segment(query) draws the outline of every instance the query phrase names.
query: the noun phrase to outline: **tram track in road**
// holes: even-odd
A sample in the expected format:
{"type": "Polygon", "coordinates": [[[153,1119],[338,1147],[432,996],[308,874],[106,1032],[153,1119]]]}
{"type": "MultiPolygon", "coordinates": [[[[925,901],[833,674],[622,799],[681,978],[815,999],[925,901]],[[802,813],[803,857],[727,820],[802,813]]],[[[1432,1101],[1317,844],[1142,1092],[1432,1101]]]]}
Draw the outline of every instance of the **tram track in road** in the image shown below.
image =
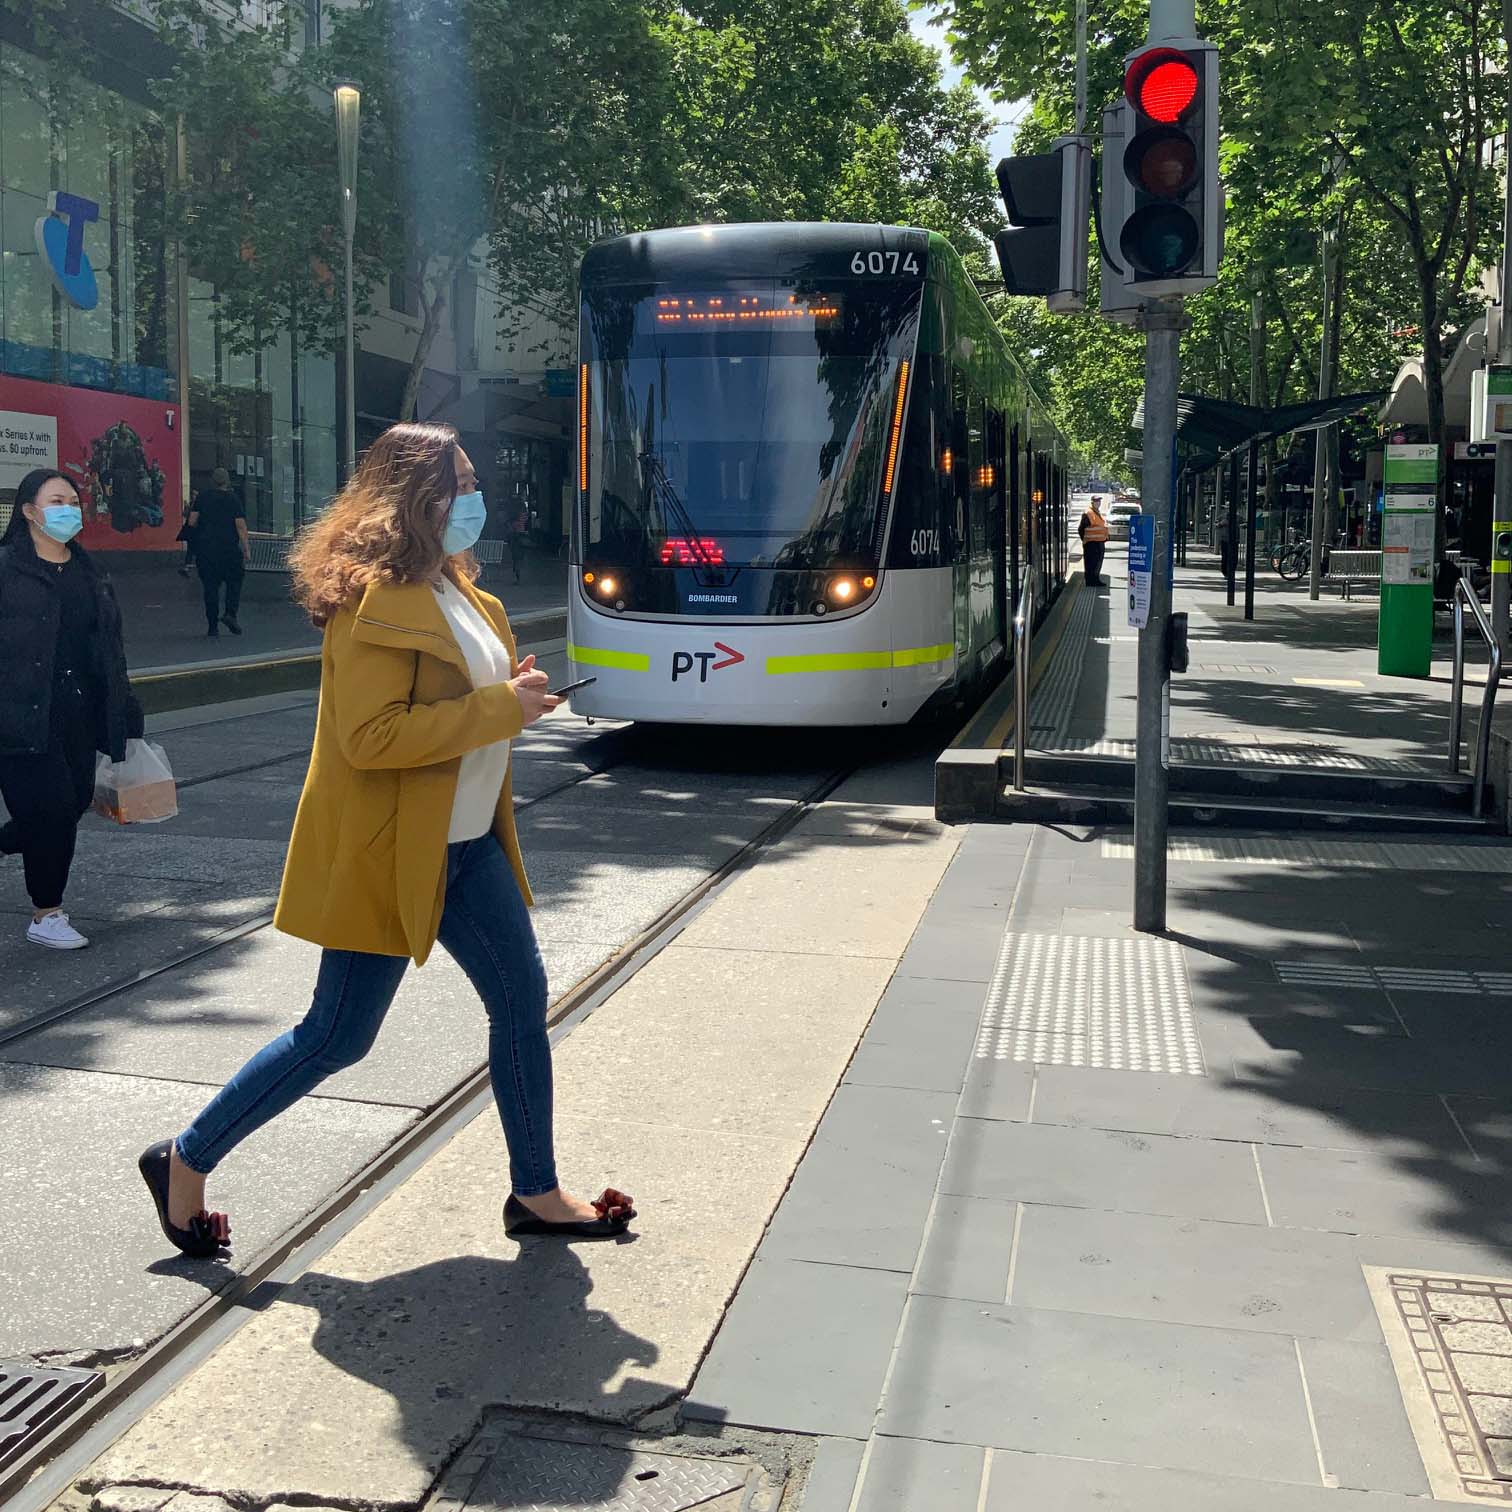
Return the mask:
{"type": "MultiPolygon", "coordinates": [[[[487,1065],[476,1068],[319,1205],[251,1259],[248,1265],[135,1357],[104,1369],[105,1383],[8,1462],[0,1461],[0,1502],[11,1512],[42,1512],[113,1442],[202,1361],[253,1312],[312,1264],[485,1107],[491,1094],[487,1065]]],[[[708,875],[680,895],[633,939],[551,1005],[548,1021],[554,1041],[575,1027],[673,941],[703,903],[787,835],[811,809],[824,802],[862,763],[853,760],[823,776],[708,875]]],[[[566,783],[529,800],[534,805],[577,784],[566,783]]]]}
{"type": "MultiPolygon", "coordinates": [[[[146,983],[204,959],[271,926],[275,911],[270,907],[162,961],[123,975],[59,1004],[54,1005],[0,1030],[0,1050],[41,1030],[79,1016],[146,983]]],[[[632,758],[621,749],[614,760],[584,766],[583,770],[519,801],[514,808],[518,816],[594,778],[614,771],[632,758]]],[[[298,750],[183,780],[177,784],[180,791],[309,758],[308,743],[298,750]]],[[[605,730],[606,737],[622,749],[625,740],[615,740],[633,727],[605,730]]]]}

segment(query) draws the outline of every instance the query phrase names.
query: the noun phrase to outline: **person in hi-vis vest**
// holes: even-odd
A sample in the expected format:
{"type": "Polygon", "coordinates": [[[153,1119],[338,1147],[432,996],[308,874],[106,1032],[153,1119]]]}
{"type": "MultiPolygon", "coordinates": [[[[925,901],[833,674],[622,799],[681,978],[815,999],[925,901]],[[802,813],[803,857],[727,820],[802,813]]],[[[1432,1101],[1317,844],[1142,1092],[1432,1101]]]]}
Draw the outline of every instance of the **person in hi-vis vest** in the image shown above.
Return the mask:
{"type": "Polygon", "coordinates": [[[1083,543],[1085,576],[1087,584],[1094,587],[1102,586],[1101,570],[1110,533],[1107,521],[1101,512],[1101,496],[1093,496],[1079,523],[1078,533],[1083,543]]]}

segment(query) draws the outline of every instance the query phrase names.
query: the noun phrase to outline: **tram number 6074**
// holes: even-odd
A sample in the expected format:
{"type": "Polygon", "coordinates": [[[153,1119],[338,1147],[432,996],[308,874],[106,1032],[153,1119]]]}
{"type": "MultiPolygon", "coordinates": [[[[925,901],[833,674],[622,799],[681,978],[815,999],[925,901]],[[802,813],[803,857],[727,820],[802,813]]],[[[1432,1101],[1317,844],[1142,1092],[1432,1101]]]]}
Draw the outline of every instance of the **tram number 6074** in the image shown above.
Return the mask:
{"type": "Polygon", "coordinates": [[[906,273],[917,274],[921,271],[917,256],[914,252],[905,254],[895,250],[890,252],[874,251],[867,253],[856,251],[850,264],[851,272],[856,276],[906,273]]]}
{"type": "Polygon", "coordinates": [[[910,540],[911,554],[916,557],[927,556],[937,554],[940,549],[940,532],[936,529],[921,529],[912,532],[910,540]]]}

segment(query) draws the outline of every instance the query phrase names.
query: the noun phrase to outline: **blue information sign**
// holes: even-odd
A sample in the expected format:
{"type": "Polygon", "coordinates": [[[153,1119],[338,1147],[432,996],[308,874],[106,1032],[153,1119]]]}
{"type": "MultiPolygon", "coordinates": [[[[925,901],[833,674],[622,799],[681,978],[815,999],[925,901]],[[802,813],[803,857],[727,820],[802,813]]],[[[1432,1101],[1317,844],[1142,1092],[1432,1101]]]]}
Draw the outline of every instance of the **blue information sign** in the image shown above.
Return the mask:
{"type": "Polygon", "coordinates": [[[1142,630],[1148,622],[1151,598],[1155,535],[1155,521],[1152,514],[1139,514],[1131,517],[1129,524],[1128,569],[1129,608],[1128,625],[1142,630]]]}

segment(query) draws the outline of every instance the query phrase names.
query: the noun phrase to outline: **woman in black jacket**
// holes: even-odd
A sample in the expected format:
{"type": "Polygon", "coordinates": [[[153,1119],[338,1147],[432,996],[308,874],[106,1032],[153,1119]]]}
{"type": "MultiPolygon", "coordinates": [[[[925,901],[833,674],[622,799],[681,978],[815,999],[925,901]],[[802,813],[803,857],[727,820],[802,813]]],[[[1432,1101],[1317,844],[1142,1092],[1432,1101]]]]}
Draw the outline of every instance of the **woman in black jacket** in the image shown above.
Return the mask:
{"type": "Polygon", "coordinates": [[[21,480],[0,549],[0,767],[0,795],[11,818],[0,829],[0,853],[20,854],[34,911],[26,936],[34,943],[54,949],[80,949],[89,943],[72,925],[62,907],[80,819],[92,802],[97,749],[123,760],[127,740],[143,735],[143,713],[129,687],[119,607],[106,577],[74,541],[83,523],[76,488],[62,473],[40,468],[21,480]]]}

